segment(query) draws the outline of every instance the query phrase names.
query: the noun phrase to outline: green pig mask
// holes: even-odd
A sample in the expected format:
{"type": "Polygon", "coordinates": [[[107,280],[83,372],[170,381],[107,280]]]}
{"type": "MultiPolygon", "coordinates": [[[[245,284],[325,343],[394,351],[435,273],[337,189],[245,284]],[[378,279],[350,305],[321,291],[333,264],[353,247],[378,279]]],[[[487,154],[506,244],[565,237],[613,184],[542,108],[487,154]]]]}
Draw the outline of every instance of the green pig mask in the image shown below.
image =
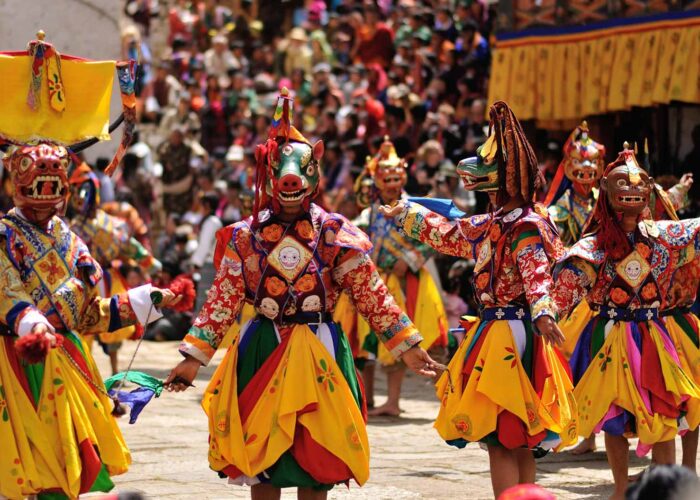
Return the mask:
{"type": "Polygon", "coordinates": [[[476,156],[464,159],[459,162],[457,166],[457,172],[463,182],[466,190],[487,192],[498,191],[499,187],[498,170],[498,163],[496,159],[497,146],[495,138],[495,134],[492,134],[483,145],[478,148],[476,156]]]}
{"type": "Polygon", "coordinates": [[[272,171],[266,189],[267,193],[271,198],[274,212],[279,212],[281,207],[295,207],[302,203],[304,209],[308,210],[311,201],[317,192],[320,178],[321,161],[324,151],[323,141],[318,141],[312,146],[303,142],[291,141],[279,144],[277,154],[273,155],[274,159],[271,163],[272,171]]]}

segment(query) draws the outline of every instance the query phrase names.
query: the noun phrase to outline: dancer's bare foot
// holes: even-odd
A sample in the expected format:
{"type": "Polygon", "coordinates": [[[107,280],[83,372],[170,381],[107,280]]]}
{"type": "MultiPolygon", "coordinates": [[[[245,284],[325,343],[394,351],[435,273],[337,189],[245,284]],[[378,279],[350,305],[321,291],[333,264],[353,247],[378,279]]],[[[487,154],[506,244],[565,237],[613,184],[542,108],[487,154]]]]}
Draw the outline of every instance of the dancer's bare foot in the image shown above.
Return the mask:
{"type": "Polygon", "coordinates": [[[398,406],[390,405],[385,403],[385,404],[368,411],[368,416],[384,416],[399,417],[401,412],[400,408],[398,406]]]}
{"type": "Polygon", "coordinates": [[[642,475],[646,469],[643,469],[643,470],[635,474],[629,475],[628,478],[628,482],[631,483],[635,483],[639,481],[642,475]]]}
{"type": "Polygon", "coordinates": [[[593,435],[583,440],[574,448],[569,452],[573,455],[581,455],[594,452],[596,451],[595,435],[593,435]]]}

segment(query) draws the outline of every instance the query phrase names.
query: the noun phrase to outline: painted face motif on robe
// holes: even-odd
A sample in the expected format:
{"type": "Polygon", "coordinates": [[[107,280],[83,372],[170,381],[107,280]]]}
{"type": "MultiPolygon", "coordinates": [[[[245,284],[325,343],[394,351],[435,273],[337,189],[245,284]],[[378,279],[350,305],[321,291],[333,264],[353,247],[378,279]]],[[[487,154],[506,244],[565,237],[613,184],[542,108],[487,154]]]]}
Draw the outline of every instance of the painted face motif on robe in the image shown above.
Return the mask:
{"type": "Polygon", "coordinates": [[[313,295],[305,298],[302,304],[302,312],[317,312],[321,311],[321,301],[319,295],[313,295]]]}
{"type": "Polygon", "coordinates": [[[286,247],[281,249],[279,256],[280,264],[286,269],[294,269],[298,264],[300,260],[301,256],[299,250],[293,247],[286,247]]]}
{"type": "Polygon", "coordinates": [[[278,316],[279,312],[279,305],[272,299],[266,296],[261,302],[259,307],[261,313],[269,319],[274,320],[278,316]]]}
{"type": "Polygon", "coordinates": [[[640,167],[632,150],[625,143],[625,149],[619,154],[618,158],[608,171],[607,175],[601,179],[601,186],[605,191],[609,205],[614,212],[629,215],[640,215],[648,205],[653,183],[647,172],[640,167]]]}
{"type": "Polygon", "coordinates": [[[457,172],[461,179],[464,185],[466,190],[488,192],[494,192],[499,189],[498,174],[498,164],[496,158],[496,148],[495,133],[492,133],[484,144],[477,149],[477,156],[464,159],[459,162],[457,166],[457,172]]]}
{"type": "Polygon", "coordinates": [[[13,187],[13,201],[16,207],[20,208],[27,219],[40,225],[47,223],[54,215],[63,215],[66,209],[66,205],[69,195],[69,187],[67,170],[69,163],[69,157],[66,147],[43,143],[33,146],[16,147],[5,157],[4,162],[10,173],[10,177],[13,187]]]}
{"type": "Polygon", "coordinates": [[[564,149],[564,157],[562,161],[565,175],[573,184],[576,191],[583,195],[588,195],[598,182],[603,173],[604,165],[605,147],[590,138],[587,121],[583,121],[572,134],[571,140],[564,149]]]}

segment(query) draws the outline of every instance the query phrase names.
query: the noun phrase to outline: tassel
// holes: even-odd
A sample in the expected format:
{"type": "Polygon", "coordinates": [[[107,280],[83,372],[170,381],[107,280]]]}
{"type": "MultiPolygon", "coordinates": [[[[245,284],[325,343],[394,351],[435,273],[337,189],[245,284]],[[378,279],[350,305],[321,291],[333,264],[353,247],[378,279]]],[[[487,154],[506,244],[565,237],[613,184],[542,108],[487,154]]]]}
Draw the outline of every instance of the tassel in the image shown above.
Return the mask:
{"type": "MultiPolygon", "coordinates": [[[[14,346],[18,356],[29,364],[37,364],[44,361],[50,349],[52,348],[50,339],[46,335],[37,333],[38,334],[30,334],[20,338],[15,342],[14,346]]],[[[59,347],[63,342],[63,336],[56,336],[56,343],[55,347],[59,347]]]]}
{"type": "Polygon", "coordinates": [[[116,394],[109,397],[113,400],[114,407],[111,413],[114,416],[118,418],[124,416],[127,412],[125,408],[120,402],[116,394]]]}
{"type": "Polygon", "coordinates": [[[179,312],[188,312],[192,310],[195,301],[196,293],[193,281],[188,275],[180,274],[170,284],[168,288],[177,295],[183,297],[172,309],[179,312]]]}

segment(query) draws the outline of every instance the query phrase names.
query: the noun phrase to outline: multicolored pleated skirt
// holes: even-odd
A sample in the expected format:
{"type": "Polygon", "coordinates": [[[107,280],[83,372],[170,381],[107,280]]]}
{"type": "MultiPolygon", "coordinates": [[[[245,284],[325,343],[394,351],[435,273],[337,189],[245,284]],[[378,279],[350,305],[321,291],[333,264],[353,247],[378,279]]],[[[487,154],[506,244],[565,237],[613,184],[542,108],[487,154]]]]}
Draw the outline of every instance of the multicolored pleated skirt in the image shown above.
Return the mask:
{"type": "Polygon", "coordinates": [[[114,488],[110,476],[126,472],[131,461],[129,452],[112,414],[113,402],[106,394],[102,380],[91,356],[81,339],[72,332],[64,336],[63,347],[51,349],[43,363],[28,365],[19,359],[14,348],[15,337],[0,336],[0,447],[0,497],[23,498],[27,496],[51,494],[51,498],[77,498],[79,494],[95,491],[105,492],[114,488]]]}
{"type": "MultiPolygon", "coordinates": [[[[700,388],[700,321],[695,314],[686,309],[674,309],[662,314],[668,333],[678,353],[680,364],[685,373],[692,378],[696,385],[700,388]]],[[[700,422],[700,399],[692,398],[687,401],[686,425],[690,431],[695,430],[700,422]]]]}
{"type": "Polygon", "coordinates": [[[571,358],[581,335],[595,314],[585,299],[575,307],[569,315],[559,321],[558,325],[565,337],[565,341],[561,347],[560,351],[568,361],[571,358]]]}
{"type": "Polygon", "coordinates": [[[535,333],[524,308],[510,306],[482,311],[481,321],[470,328],[455,355],[436,385],[437,394],[442,403],[435,427],[440,435],[447,443],[461,448],[470,442],[481,442],[491,446],[502,446],[509,449],[528,448],[558,449],[575,443],[577,436],[577,410],[573,395],[573,386],[565,363],[558,352],[535,333]]]}
{"type": "Polygon", "coordinates": [[[583,330],[570,361],[575,384],[574,392],[578,404],[580,417],[579,432],[583,437],[602,430],[611,434],[639,438],[637,454],[641,456],[647,453],[655,443],[671,440],[678,434],[680,419],[685,415],[690,425],[698,419],[697,412],[688,413],[688,401],[699,396],[698,387],[682,367],[677,351],[665,325],[658,317],[658,309],[628,309],[601,308],[583,330]]]}
{"type": "Polygon", "coordinates": [[[202,405],[208,416],[210,435],[209,460],[211,468],[235,484],[269,483],[277,487],[307,487],[326,490],[339,483],[346,483],[353,479],[361,485],[367,481],[369,474],[369,447],[365,425],[366,411],[362,389],[353,362],[352,353],[347,339],[338,326],[332,322],[315,325],[300,324],[280,329],[267,319],[256,318],[245,325],[240,336],[234,340],[206,389],[202,405]]]}
{"type": "MultiPolygon", "coordinates": [[[[447,347],[447,334],[449,327],[441,296],[436,283],[429,271],[424,268],[417,273],[407,272],[405,278],[405,288],[396,274],[383,272],[381,276],[389,291],[399,307],[406,313],[423,337],[420,346],[427,351],[434,346],[447,347]]],[[[358,340],[361,353],[369,353],[370,358],[377,359],[382,366],[393,366],[397,361],[379,341],[376,333],[372,331],[362,318],[358,316],[357,324],[358,340]]]]}

